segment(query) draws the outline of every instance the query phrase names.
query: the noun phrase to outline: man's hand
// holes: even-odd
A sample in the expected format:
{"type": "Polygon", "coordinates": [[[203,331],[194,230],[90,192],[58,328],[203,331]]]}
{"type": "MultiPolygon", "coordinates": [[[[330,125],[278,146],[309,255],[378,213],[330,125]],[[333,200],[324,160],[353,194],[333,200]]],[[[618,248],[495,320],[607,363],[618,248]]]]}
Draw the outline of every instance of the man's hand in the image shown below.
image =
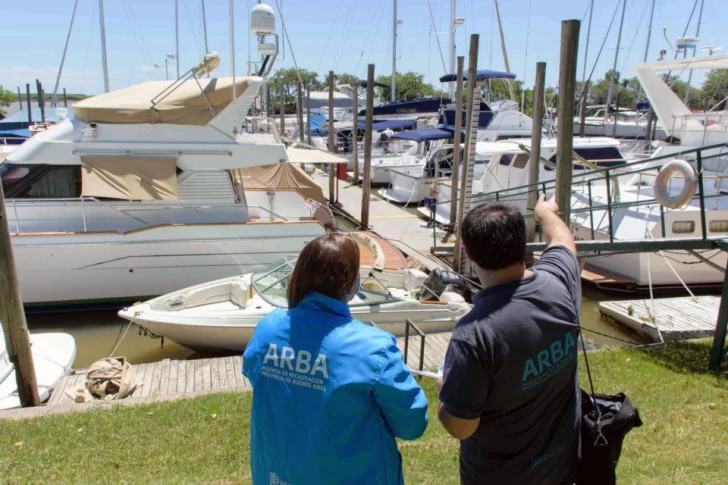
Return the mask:
{"type": "Polygon", "coordinates": [[[538,202],[535,207],[534,212],[536,216],[539,220],[543,218],[548,213],[558,214],[559,209],[558,205],[554,202],[545,200],[545,193],[542,193],[539,198],[538,202]]]}
{"type": "Polygon", "coordinates": [[[546,195],[542,193],[534,210],[535,215],[542,228],[545,239],[549,246],[553,246],[560,245],[565,247],[576,254],[576,248],[574,238],[567,225],[563,222],[559,216],[559,206],[554,202],[544,200],[546,195]]]}

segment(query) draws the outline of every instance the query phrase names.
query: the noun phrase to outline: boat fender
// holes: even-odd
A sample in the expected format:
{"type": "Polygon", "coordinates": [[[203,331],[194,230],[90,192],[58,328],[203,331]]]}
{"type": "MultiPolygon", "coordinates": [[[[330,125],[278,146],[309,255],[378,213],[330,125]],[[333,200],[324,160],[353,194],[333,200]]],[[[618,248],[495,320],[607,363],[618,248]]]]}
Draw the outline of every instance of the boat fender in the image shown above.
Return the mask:
{"type": "Polygon", "coordinates": [[[465,303],[465,298],[461,295],[452,291],[445,291],[440,295],[439,301],[443,302],[452,303],[465,303]]]}
{"type": "Polygon", "coordinates": [[[667,208],[674,209],[679,208],[687,204],[694,196],[697,185],[697,176],[692,166],[686,160],[673,160],[662,167],[659,172],[653,185],[655,197],[659,204],[667,208]],[[669,180],[675,172],[679,172],[684,180],[684,184],[680,193],[674,196],[670,196],[669,185],[669,180]]]}

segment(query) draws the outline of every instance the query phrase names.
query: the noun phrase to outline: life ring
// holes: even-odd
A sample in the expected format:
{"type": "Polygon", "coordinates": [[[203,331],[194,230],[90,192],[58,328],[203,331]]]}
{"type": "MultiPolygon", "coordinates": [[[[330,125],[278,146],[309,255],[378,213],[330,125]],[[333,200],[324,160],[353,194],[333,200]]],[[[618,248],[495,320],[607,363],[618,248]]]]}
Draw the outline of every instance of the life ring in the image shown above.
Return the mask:
{"type": "Polygon", "coordinates": [[[662,166],[653,184],[655,199],[664,207],[672,209],[680,208],[693,199],[697,185],[697,176],[692,166],[686,160],[674,160],[662,166]],[[682,189],[678,195],[671,196],[669,188],[669,181],[674,172],[679,172],[684,180],[684,184],[682,189]]]}

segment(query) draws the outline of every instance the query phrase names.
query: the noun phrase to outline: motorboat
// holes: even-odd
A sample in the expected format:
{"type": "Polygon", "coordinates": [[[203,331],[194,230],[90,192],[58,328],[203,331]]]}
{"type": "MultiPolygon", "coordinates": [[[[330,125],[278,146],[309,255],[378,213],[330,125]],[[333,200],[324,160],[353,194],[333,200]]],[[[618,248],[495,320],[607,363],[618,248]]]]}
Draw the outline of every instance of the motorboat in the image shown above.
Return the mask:
{"type": "MultiPolygon", "coordinates": [[[[385,141],[380,141],[376,147],[384,151],[384,155],[372,155],[370,167],[371,184],[375,185],[390,184],[390,169],[398,169],[421,170],[433,156],[437,153],[438,149],[444,142],[452,137],[452,132],[435,128],[405,131],[394,134],[385,141]]],[[[359,173],[364,174],[364,161],[360,157],[359,166],[359,173]]]]}
{"type": "MultiPolygon", "coordinates": [[[[254,272],[218,280],[177,291],[121,310],[119,316],[137,324],[153,336],[162,336],[188,348],[216,352],[241,352],[250,340],[260,319],[275,309],[287,307],[287,285],[296,263],[296,258],[290,256],[254,272]]],[[[349,304],[353,318],[374,325],[397,336],[405,335],[406,320],[411,319],[424,333],[433,333],[451,331],[459,318],[469,311],[471,307],[460,294],[450,291],[443,292],[438,299],[430,300],[420,298],[427,284],[426,275],[416,270],[408,269],[402,255],[391,246],[390,254],[380,260],[362,248],[361,287],[349,304]]],[[[383,240],[374,238],[377,244],[384,244],[383,240]]]]}
{"type": "MultiPolygon", "coordinates": [[[[656,149],[650,158],[643,160],[639,167],[630,167],[631,172],[639,168],[638,173],[619,175],[620,171],[614,172],[611,199],[618,197],[619,204],[612,209],[610,227],[606,203],[608,196],[605,184],[591,186],[591,197],[586,187],[575,186],[572,195],[572,228],[579,239],[608,239],[610,231],[614,240],[631,240],[669,238],[702,237],[701,208],[696,194],[682,208],[663,208],[656,198],[655,184],[660,168],[674,160],[684,160],[697,173],[697,149],[701,150],[703,187],[705,203],[705,238],[725,238],[728,233],[728,197],[723,186],[728,175],[728,111],[713,110],[694,112],[675,94],[659,73],[664,71],[681,72],[693,69],[728,69],[728,56],[709,56],[638,64],[635,68],[640,83],[671,143],[655,142],[656,149]]],[[[700,252],[676,251],[666,252],[621,254],[590,258],[589,265],[635,282],[638,287],[658,286],[665,287],[715,285],[723,283],[727,257],[721,250],[700,252]]],[[[685,177],[672,177],[666,187],[668,198],[676,197],[685,187],[685,177]]]]}
{"type": "MultiPolygon", "coordinates": [[[[500,199],[526,213],[526,197],[509,197],[508,189],[520,187],[528,183],[532,139],[515,139],[488,143],[480,142],[476,144],[476,154],[480,153],[482,158],[487,160],[482,171],[475,172],[472,187],[473,203],[478,204],[500,199]],[[478,178],[478,172],[483,174],[478,178]]],[[[588,176],[589,168],[610,168],[624,164],[626,160],[620,149],[620,141],[605,137],[586,137],[574,139],[573,149],[577,159],[573,167],[574,180],[578,181],[581,177],[588,176]]],[[[557,140],[553,138],[542,139],[539,169],[539,182],[546,182],[555,180],[555,165],[557,161],[557,140]]],[[[435,221],[441,224],[450,224],[450,203],[439,203],[436,207],[435,221]]],[[[439,199],[449,201],[452,190],[450,184],[446,182],[440,184],[439,193],[444,195],[439,199]]],[[[423,215],[430,217],[430,210],[425,207],[418,209],[423,215]]]]}
{"type": "MultiPolygon", "coordinates": [[[[74,338],[70,335],[65,333],[30,333],[30,339],[31,349],[40,401],[45,403],[59,380],[70,372],[76,355],[76,346],[74,338]]],[[[0,329],[0,410],[16,408],[21,407],[17,386],[16,375],[14,366],[10,361],[5,345],[5,339],[2,329],[0,329]]]]}
{"type": "MultiPolygon", "coordinates": [[[[586,108],[584,123],[584,136],[604,136],[625,139],[646,139],[648,134],[648,113],[622,108],[611,107],[608,114],[606,105],[591,105],[586,108]]],[[[666,134],[663,125],[658,122],[651,138],[655,140],[665,140],[666,134]]],[[[574,117],[574,133],[578,135],[581,131],[581,117],[574,117]]]]}
{"type": "Polygon", "coordinates": [[[86,99],[74,105],[74,116],[37,134],[8,154],[0,167],[8,211],[7,215],[24,301],[29,308],[46,309],[74,306],[116,305],[170,292],[176,288],[239,274],[299,252],[307,241],[325,233],[323,226],[311,218],[312,208],[304,202],[311,196],[296,188],[255,185],[245,170],[254,167],[344,160],[330,153],[286,147],[273,133],[246,133],[240,129],[265,79],[261,76],[233,78],[205,78],[197,66],[177,81],[152,81],[86,99]]]}

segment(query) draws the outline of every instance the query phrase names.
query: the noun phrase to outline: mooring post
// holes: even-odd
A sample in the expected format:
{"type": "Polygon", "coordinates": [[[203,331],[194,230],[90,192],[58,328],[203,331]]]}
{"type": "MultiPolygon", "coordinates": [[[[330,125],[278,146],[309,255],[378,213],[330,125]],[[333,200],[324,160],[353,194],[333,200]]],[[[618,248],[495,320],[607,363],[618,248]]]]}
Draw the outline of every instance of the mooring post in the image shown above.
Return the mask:
{"type": "Polygon", "coordinates": [[[709,369],[716,372],[720,371],[726,342],[726,334],[728,326],[728,270],[725,274],[717,320],[713,343],[710,354],[710,358],[709,369]]]}
{"type": "Polygon", "coordinates": [[[23,103],[22,101],[20,88],[18,85],[17,89],[18,97],[19,108],[21,111],[25,108],[23,108],[23,103]]]}
{"type": "Polygon", "coordinates": [[[457,79],[455,93],[455,104],[454,147],[453,153],[452,174],[450,199],[450,212],[449,223],[450,227],[453,232],[458,229],[456,226],[457,216],[459,175],[461,160],[462,126],[463,96],[463,82],[464,56],[457,56],[457,79]]]}
{"type": "Polygon", "coordinates": [[[360,225],[360,229],[368,230],[369,222],[369,213],[371,180],[371,155],[373,115],[374,83],[374,65],[369,63],[368,67],[366,105],[365,131],[364,138],[364,164],[362,176],[362,204],[360,225]]]}
{"type": "Polygon", "coordinates": [[[32,116],[31,93],[30,90],[30,84],[26,82],[26,100],[28,115],[28,122],[30,126],[33,123],[32,116]]]}
{"type": "Polygon", "coordinates": [[[281,136],[285,136],[285,86],[281,83],[280,92],[280,132],[281,136]]]}
{"type": "MultiPolygon", "coordinates": [[[[545,78],[546,62],[538,62],[536,68],[536,73],[534,89],[532,134],[532,141],[530,150],[529,169],[529,176],[528,183],[531,187],[528,194],[527,208],[534,209],[538,199],[538,189],[541,149],[542,127],[544,111],[544,100],[545,78]]],[[[527,242],[535,242],[536,223],[535,213],[531,212],[531,217],[527,221],[527,242]]]]}
{"type": "Polygon", "coordinates": [[[589,85],[589,81],[586,81],[583,87],[582,94],[582,101],[580,107],[580,125],[579,136],[584,138],[585,132],[585,122],[587,107],[587,101],[589,85]]]}
{"type": "Polygon", "coordinates": [[[68,107],[67,100],[66,88],[63,88],[63,97],[64,107],[68,107]]]}
{"type": "Polygon", "coordinates": [[[352,142],[352,146],[353,184],[357,184],[359,181],[358,150],[358,125],[359,121],[358,114],[358,83],[353,83],[353,119],[352,142]]]}
{"type": "Polygon", "coordinates": [[[572,190],[573,149],[573,138],[574,124],[573,120],[574,106],[574,96],[576,85],[576,73],[580,20],[567,20],[562,22],[561,50],[559,76],[558,123],[556,182],[556,199],[562,220],[568,225],[570,221],[570,206],[572,190]]]}
{"type": "MultiPolygon", "coordinates": [[[[334,104],[333,100],[334,86],[334,72],[329,70],[328,90],[329,88],[328,97],[328,147],[330,152],[336,153],[335,144],[334,119],[334,104]]],[[[329,164],[329,202],[332,204],[337,203],[335,191],[335,183],[337,168],[337,164],[329,164]]]]}
{"type": "Polygon", "coordinates": [[[10,361],[15,369],[18,393],[22,407],[39,406],[40,402],[28,331],[14,258],[9,229],[3,190],[0,184],[0,321],[4,334],[6,350],[10,361]]]}
{"type": "Polygon", "coordinates": [[[300,78],[297,85],[297,101],[296,105],[297,111],[297,119],[299,135],[299,140],[302,144],[304,141],[304,137],[303,114],[303,92],[302,94],[303,86],[300,78]]]}
{"type": "Polygon", "coordinates": [[[41,114],[41,123],[45,123],[45,108],[44,99],[41,82],[36,78],[37,99],[41,114]]]}
{"type": "Polygon", "coordinates": [[[469,210],[472,196],[472,169],[478,120],[474,120],[475,105],[480,103],[480,95],[476,95],[479,34],[472,34],[470,38],[467,93],[466,140],[463,161],[463,176],[460,182],[460,195],[458,199],[457,222],[456,226],[457,230],[454,250],[453,269],[457,272],[465,273],[467,264],[462,247],[462,239],[459,233],[465,214],[469,210]],[[473,132],[473,124],[476,124],[476,133],[473,132]]]}
{"type": "Polygon", "coordinates": [[[306,125],[307,143],[312,146],[311,131],[311,113],[310,90],[310,86],[311,85],[307,84],[306,89],[306,125]]]}

